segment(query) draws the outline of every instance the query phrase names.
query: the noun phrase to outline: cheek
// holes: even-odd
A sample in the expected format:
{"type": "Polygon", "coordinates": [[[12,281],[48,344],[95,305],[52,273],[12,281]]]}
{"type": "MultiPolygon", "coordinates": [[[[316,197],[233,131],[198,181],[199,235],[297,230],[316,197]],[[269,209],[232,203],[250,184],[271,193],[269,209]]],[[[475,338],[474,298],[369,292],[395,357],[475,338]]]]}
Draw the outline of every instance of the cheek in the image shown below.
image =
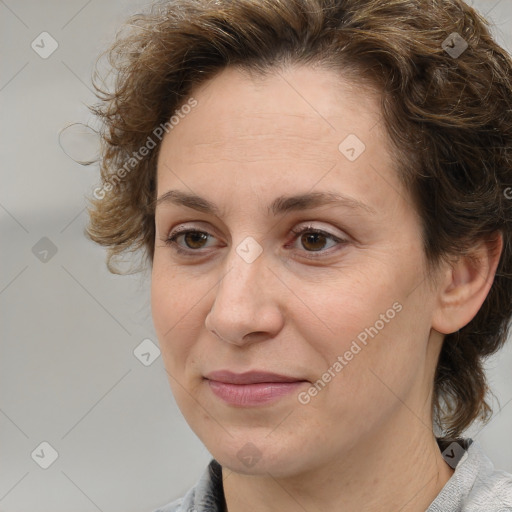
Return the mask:
{"type": "Polygon", "coordinates": [[[191,337],[191,333],[187,328],[190,324],[190,320],[194,313],[194,304],[197,300],[197,292],[185,283],[183,277],[171,269],[164,268],[155,261],[151,278],[151,309],[153,322],[164,360],[172,355],[171,359],[175,362],[180,352],[185,351],[191,337]]]}
{"type": "MultiPolygon", "coordinates": [[[[379,284],[377,280],[368,275],[365,281],[359,276],[351,275],[348,270],[341,280],[317,284],[307,292],[302,284],[301,299],[308,307],[304,314],[294,315],[295,320],[301,323],[300,329],[306,339],[315,345],[316,351],[328,356],[328,362],[334,362],[337,356],[350,349],[351,343],[359,336],[364,343],[365,328],[372,326],[379,319],[379,315],[391,308],[395,299],[390,291],[387,283],[379,284]],[[321,331],[317,330],[320,323],[321,331]]],[[[296,288],[300,289],[300,283],[296,283],[296,288]]]]}
{"type": "Polygon", "coordinates": [[[315,377],[321,381],[318,385],[321,389],[313,400],[319,399],[335,403],[334,408],[340,410],[353,407],[369,410],[375,402],[390,405],[397,400],[394,394],[403,397],[425,364],[425,351],[429,330],[428,315],[429,305],[395,280],[378,281],[375,277],[365,281],[348,279],[329,287],[329,300],[325,300],[325,294],[308,297],[313,311],[320,311],[324,326],[321,332],[314,328],[308,316],[302,316],[300,331],[316,353],[321,357],[315,367],[315,377]]]}
{"type": "MultiPolygon", "coordinates": [[[[171,328],[174,332],[174,326],[179,326],[180,319],[184,318],[193,312],[194,303],[196,303],[201,292],[198,288],[198,281],[186,275],[175,266],[169,264],[164,257],[163,250],[159,251],[157,250],[155,254],[151,278],[151,307],[154,324],[158,334],[161,335],[167,333],[171,328]]],[[[166,341],[161,338],[161,342],[166,341]]]]}
{"type": "Polygon", "coordinates": [[[177,285],[176,280],[170,277],[160,270],[159,266],[155,261],[152,272],[151,287],[151,307],[153,322],[161,345],[165,342],[164,335],[172,326],[175,322],[176,308],[178,304],[177,297],[177,285]]]}
{"type": "MultiPolygon", "coordinates": [[[[334,369],[335,376],[330,383],[326,399],[330,404],[329,408],[334,420],[344,423],[347,428],[354,428],[362,432],[383,421],[394,412],[404,407],[403,403],[415,403],[413,390],[419,382],[423,382],[426,362],[425,356],[428,331],[421,327],[421,320],[416,317],[415,308],[407,309],[411,305],[406,303],[398,313],[388,323],[375,321],[378,317],[374,318],[356,334],[343,339],[343,350],[332,354],[331,358],[334,362],[338,354],[342,356],[342,364],[334,369]],[[415,319],[419,325],[413,330],[408,329],[415,319]],[[364,338],[365,344],[359,341],[364,338]]],[[[386,308],[376,313],[385,313],[386,308]]]]}

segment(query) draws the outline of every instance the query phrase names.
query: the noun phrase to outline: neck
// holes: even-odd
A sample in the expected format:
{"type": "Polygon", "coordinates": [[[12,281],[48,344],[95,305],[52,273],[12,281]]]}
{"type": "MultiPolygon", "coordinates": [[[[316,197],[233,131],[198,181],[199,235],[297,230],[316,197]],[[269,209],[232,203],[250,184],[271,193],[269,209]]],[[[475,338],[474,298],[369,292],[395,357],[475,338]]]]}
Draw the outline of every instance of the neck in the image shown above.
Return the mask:
{"type": "Polygon", "coordinates": [[[424,512],[435,498],[454,472],[443,459],[433,433],[409,411],[405,410],[403,415],[408,416],[409,429],[392,429],[375,439],[362,439],[350,450],[335,454],[320,467],[311,468],[307,472],[291,475],[285,478],[274,478],[269,472],[265,475],[243,475],[223,468],[224,491],[228,512],[244,512],[248,510],[255,512],[283,512],[301,510],[312,512],[335,510],[342,512],[424,512]]]}

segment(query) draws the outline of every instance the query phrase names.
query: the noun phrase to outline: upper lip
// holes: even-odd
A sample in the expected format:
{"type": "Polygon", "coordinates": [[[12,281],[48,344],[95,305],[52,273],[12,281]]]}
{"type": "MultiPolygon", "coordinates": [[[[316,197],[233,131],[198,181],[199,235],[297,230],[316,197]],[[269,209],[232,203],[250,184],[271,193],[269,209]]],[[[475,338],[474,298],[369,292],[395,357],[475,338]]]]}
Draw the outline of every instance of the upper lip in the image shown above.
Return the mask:
{"type": "Polygon", "coordinates": [[[204,376],[208,379],[230,384],[247,384],[262,383],[285,382],[299,382],[304,380],[302,379],[269,372],[259,371],[256,370],[238,374],[227,370],[212,371],[204,376]]]}

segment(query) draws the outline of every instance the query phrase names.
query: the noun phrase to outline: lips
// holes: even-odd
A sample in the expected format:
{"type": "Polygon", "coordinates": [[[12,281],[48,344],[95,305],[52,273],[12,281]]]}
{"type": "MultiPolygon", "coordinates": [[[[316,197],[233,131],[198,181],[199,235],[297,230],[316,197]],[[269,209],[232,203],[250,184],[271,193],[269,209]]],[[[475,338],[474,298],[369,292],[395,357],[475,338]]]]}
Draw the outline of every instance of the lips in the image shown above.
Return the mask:
{"type": "Polygon", "coordinates": [[[222,370],[220,371],[215,371],[208,374],[205,377],[210,380],[230,384],[236,384],[240,385],[262,383],[279,383],[300,382],[305,380],[303,379],[267,372],[261,371],[253,371],[237,374],[227,370],[222,370]]]}
{"type": "Polygon", "coordinates": [[[225,370],[208,373],[205,377],[213,394],[231,406],[238,407],[251,407],[268,405],[286,396],[298,391],[307,381],[297,378],[264,371],[254,371],[238,374],[225,370]]]}

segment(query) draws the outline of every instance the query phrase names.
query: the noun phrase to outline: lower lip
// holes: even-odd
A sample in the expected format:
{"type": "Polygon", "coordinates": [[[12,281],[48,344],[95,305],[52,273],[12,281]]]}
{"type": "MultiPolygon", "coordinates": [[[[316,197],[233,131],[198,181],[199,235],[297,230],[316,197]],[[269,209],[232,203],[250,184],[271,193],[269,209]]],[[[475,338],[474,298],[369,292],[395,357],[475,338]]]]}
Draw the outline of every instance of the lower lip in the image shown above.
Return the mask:
{"type": "Polygon", "coordinates": [[[254,406],[271,403],[295,391],[306,382],[305,381],[289,382],[258,383],[241,385],[224,383],[219,381],[207,380],[210,388],[214,394],[229,404],[235,406],[243,407],[254,406]]]}

